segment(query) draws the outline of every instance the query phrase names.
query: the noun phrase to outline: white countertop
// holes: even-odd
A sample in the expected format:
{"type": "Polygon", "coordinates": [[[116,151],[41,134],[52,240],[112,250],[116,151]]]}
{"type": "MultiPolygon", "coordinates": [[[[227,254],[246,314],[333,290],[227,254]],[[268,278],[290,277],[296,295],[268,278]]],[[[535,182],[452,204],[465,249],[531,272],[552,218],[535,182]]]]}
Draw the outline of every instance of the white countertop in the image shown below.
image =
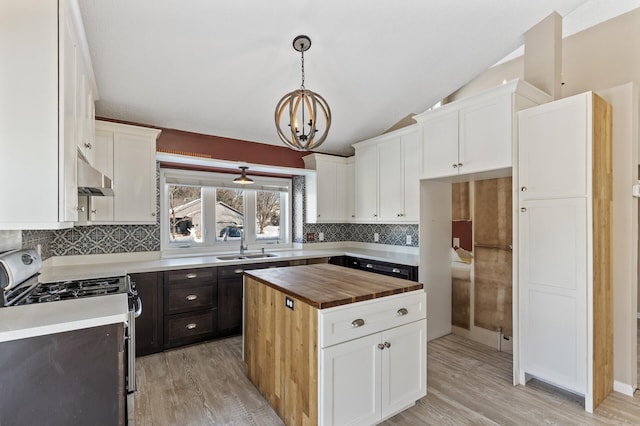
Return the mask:
{"type": "Polygon", "coordinates": [[[0,309],[0,342],[56,333],[116,323],[126,323],[128,319],[128,303],[126,294],[115,294],[103,296],[27,305],[6,307],[0,309]]]}
{"type": "MultiPolygon", "coordinates": [[[[417,266],[419,257],[415,254],[347,247],[334,249],[304,250],[292,250],[267,251],[278,256],[259,259],[248,259],[224,261],[216,258],[225,254],[221,253],[146,260],[118,261],[98,263],[79,263],[69,265],[47,266],[42,269],[39,281],[44,282],[50,282],[74,279],[84,279],[117,276],[128,274],[207,267],[273,262],[345,255],[402,264],[412,266],[417,266]]],[[[91,256],[84,256],[90,262],[91,256]]],[[[251,251],[246,254],[256,253],[251,251]]]]}
{"type": "MultiPolygon", "coordinates": [[[[254,263],[274,262],[346,255],[413,266],[418,266],[419,255],[412,253],[354,247],[341,247],[340,248],[298,249],[267,251],[278,256],[263,259],[219,260],[217,256],[226,255],[221,253],[168,258],[147,258],[135,255],[110,257],[78,256],[67,264],[49,264],[43,268],[39,277],[39,282],[49,282],[118,276],[122,276],[127,274],[254,263]]],[[[112,295],[28,305],[0,308],[0,342],[85,328],[127,321],[128,304],[126,294],[112,295]]]]}

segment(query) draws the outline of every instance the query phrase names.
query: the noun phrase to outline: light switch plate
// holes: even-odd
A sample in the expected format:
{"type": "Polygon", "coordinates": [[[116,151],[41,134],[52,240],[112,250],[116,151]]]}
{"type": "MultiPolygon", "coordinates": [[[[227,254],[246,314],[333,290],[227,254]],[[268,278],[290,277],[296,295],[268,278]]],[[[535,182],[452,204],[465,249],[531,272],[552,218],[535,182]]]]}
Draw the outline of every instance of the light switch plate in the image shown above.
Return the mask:
{"type": "Polygon", "coordinates": [[[294,301],[293,299],[289,297],[285,297],[285,306],[290,309],[293,310],[294,310],[294,301]]]}
{"type": "Polygon", "coordinates": [[[456,237],[454,237],[453,240],[453,247],[458,247],[459,249],[460,245],[460,238],[456,237]]]}
{"type": "Polygon", "coordinates": [[[412,236],[410,235],[406,235],[406,245],[411,245],[412,243],[412,236]]]}
{"type": "Polygon", "coordinates": [[[323,232],[319,232],[319,241],[324,241],[324,234],[323,232]]]}
{"type": "Polygon", "coordinates": [[[379,242],[379,233],[375,232],[377,233],[374,233],[374,242],[379,242]]]}

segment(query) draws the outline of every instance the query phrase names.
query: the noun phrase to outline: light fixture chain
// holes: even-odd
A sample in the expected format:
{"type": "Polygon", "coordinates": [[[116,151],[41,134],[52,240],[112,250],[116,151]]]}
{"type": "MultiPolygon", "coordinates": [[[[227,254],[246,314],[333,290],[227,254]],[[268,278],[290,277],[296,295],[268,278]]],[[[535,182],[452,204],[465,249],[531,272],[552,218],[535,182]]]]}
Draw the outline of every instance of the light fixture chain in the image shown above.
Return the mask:
{"type": "Polygon", "coordinates": [[[301,84],[300,88],[304,90],[305,88],[304,84],[305,80],[304,63],[304,50],[302,50],[301,53],[301,73],[302,77],[301,84]]]}

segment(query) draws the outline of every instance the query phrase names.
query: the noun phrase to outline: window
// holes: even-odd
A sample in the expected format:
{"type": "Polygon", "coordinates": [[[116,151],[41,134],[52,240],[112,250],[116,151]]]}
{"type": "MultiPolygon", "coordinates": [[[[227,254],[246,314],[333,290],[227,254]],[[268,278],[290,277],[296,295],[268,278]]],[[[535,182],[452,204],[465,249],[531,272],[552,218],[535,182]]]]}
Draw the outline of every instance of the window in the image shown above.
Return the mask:
{"type": "Polygon", "coordinates": [[[289,210],[291,181],[287,179],[262,177],[254,178],[254,184],[249,187],[233,184],[233,179],[237,175],[167,169],[161,169],[162,194],[161,225],[162,250],[171,252],[220,251],[239,250],[240,242],[243,238],[249,249],[258,249],[269,244],[281,244],[286,245],[291,243],[289,210]]]}

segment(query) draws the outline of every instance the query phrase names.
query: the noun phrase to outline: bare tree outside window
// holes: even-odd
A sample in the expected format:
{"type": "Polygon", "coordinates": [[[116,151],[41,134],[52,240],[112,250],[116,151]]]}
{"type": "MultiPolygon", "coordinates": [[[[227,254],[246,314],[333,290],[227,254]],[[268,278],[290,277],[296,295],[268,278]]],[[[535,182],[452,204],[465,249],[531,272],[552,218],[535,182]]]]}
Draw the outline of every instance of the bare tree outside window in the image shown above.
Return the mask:
{"type": "Polygon", "coordinates": [[[170,185],[168,190],[169,196],[169,205],[170,221],[171,239],[190,241],[201,239],[201,231],[200,227],[201,219],[201,187],[170,185]]]}
{"type": "Polygon", "coordinates": [[[279,238],[280,228],[280,194],[276,192],[257,191],[256,196],[256,209],[257,237],[260,239],[275,239],[279,238]]]}

